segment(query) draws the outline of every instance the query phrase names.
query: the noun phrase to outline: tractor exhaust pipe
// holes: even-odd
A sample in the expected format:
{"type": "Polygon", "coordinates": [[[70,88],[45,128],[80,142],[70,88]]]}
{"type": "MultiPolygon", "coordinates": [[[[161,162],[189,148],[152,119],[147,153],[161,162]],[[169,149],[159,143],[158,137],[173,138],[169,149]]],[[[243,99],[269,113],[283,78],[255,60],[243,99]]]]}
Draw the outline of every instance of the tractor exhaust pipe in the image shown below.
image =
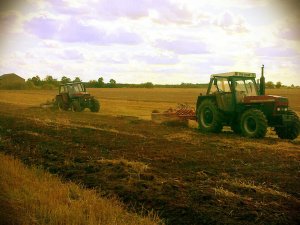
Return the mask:
{"type": "Polygon", "coordinates": [[[261,73],[260,84],[259,82],[260,88],[259,87],[260,92],[260,95],[265,95],[265,84],[264,69],[264,65],[262,65],[261,69],[261,73]]]}

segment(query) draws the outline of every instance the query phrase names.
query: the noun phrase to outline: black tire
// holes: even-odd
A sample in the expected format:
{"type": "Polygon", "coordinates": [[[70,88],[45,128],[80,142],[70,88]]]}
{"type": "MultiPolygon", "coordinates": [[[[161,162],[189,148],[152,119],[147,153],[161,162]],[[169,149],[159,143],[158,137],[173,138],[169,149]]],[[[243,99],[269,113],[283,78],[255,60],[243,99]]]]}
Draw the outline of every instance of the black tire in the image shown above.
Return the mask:
{"type": "Polygon", "coordinates": [[[288,110],[287,114],[292,116],[293,117],[292,122],[289,126],[283,127],[275,127],[275,131],[278,137],[282,139],[286,139],[293,140],[297,138],[299,134],[300,130],[300,124],[298,115],[293,111],[292,110],[288,110]]]}
{"type": "Polygon", "coordinates": [[[241,130],[242,134],[246,137],[255,138],[263,138],[266,134],[268,125],[267,120],[263,112],[257,109],[249,109],[242,114],[241,119],[241,130]]]}
{"type": "Polygon", "coordinates": [[[98,100],[94,99],[93,99],[91,103],[91,107],[90,108],[91,112],[99,112],[100,108],[100,104],[98,100]]]}
{"type": "Polygon", "coordinates": [[[62,99],[57,99],[57,103],[56,104],[59,111],[67,111],[69,108],[63,101],[62,99]]]}
{"type": "Polygon", "coordinates": [[[222,125],[223,119],[222,114],[219,110],[216,104],[216,102],[210,99],[206,99],[204,100],[203,100],[199,107],[197,111],[198,129],[203,132],[210,132],[217,133],[221,132],[221,131],[223,127],[223,123],[222,125]]]}
{"type": "Polygon", "coordinates": [[[81,106],[79,101],[78,100],[74,100],[73,102],[72,100],[71,108],[73,112],[81,112],[83,110],[81,106]]]}

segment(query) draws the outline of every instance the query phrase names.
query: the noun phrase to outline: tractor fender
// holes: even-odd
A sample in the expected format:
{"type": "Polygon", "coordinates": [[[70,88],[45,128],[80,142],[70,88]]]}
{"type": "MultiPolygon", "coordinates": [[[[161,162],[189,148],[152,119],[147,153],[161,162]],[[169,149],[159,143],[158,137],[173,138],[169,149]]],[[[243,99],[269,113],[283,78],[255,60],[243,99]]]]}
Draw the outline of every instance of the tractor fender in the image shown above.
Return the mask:
{"type": "Polygon", "coordinates": [[[237,106],[237,110],[236,111],[240,114],[241,114],[250,109],[256,109],[262,111],[263,111],[263,104],[242,104],[237,106]]]}
{"type": "Polygon", "coordinates": [[[56,95],[55,99],[57,103],[59,100],[62,100],[62,96],[60,95],[56,95]]]}
{"type": "Polygon", "coordinates": [[[203,100],[207,99],[211,99],[215,101],[216,101],[216,96],[214,95],[209,95],[201,96],[202,95],[198,96],[196,106],[196,116],[198,112],[198,109],[203,100]]]}

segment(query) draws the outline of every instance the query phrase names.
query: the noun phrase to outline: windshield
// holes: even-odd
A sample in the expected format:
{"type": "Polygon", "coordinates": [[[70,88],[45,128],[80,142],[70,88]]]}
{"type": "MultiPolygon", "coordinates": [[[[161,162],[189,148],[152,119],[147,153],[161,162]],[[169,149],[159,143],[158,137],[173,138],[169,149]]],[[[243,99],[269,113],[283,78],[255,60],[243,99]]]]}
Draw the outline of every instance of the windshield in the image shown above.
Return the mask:
{"type": "Polygon", "coordinates": [[[60,93],[68,93],[72,94],[81,92],[85,92],[83,84],[79,83],[77,84],[68,84],[64,86],[61,86],[60,91],[60,93]]]}
{"type": "Polygon", "coordinates": [[[258,95],[256,87],[254,82],[253,79],[243,79],[239,80],[234,80],[235,87],[235,91],[238,92],[242,92],[247,96],[256,96],[258,95]]]}
{"type": "Polygon", "coordinates": [[[211,94],[217,92],[231,92],[230,85],[231,85],[230,80],[229,82],[227,78],[217,78],[219,79],[215,80],[214,84],[212,85],[209,93],[211,94]]]}
{"type": "Polygon", "coordinates": [[[77,92],[84,92],[84,88],[83,85],[79,83],[80,84],[74,84],[73,86],[75,94],[77,92]]]}

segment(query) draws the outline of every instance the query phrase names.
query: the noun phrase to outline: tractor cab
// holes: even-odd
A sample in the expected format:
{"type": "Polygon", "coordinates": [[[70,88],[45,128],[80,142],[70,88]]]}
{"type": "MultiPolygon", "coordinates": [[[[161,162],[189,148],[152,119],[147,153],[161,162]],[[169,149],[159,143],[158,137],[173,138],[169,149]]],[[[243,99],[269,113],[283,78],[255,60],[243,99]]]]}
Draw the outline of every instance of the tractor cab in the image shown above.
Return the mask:
{"type": "Polygon", "coordinates": [[[75,82],[77,83],[69,83],[63,84],[59,86],[59,92],[60,94],[65,93],[71,95],[82,94],[86,93],[86,90],[84,84],[80,82],[75,82]]]}
{"type": "Polygon", "coordinates": [[[255,80],[256,76],[255,73],[237,72],[230,72],[228,73],[215,74],[211,75],[210,83],[207,91],[207,95],[215,95],[216,97],[217,103],[220,109],[225,112],[231,112],[235,110],[237,105],[243,103],[246,96],[257,96],[259,95],[257,87],[255,80]]]}

